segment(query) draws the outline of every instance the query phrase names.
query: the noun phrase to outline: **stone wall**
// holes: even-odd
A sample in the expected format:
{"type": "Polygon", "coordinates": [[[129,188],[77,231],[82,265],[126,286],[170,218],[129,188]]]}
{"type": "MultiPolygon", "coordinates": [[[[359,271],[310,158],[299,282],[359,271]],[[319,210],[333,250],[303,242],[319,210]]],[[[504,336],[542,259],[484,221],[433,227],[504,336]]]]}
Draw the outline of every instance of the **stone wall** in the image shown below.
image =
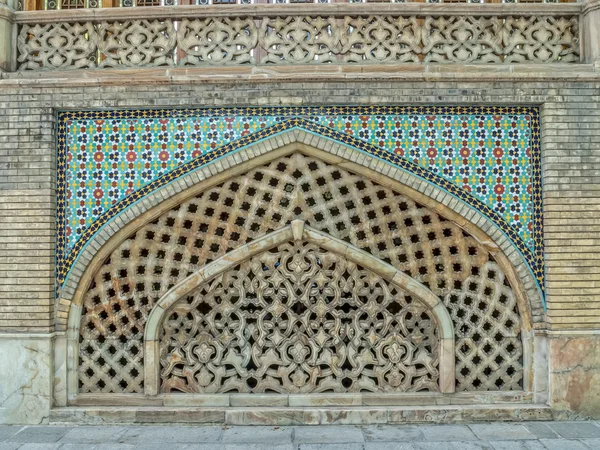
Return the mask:
{"type": "MultiPolygon", "coordinates": [[[[30,79],[3,79],[0,83],[0,256],[0,333],[18,345],[27,345],[31,336],[38,336],[51,350],[53,333],[55,320],[54,281],[55,143],[54,122],[56,109],[173,107],[194,106],[427,104],[431,105],[478,104],[509,105],[520,104],[541,105],[545,242],[547,277],[547,330],[538,333],[550,335],[550,388],[552,405],[557,408],[579,411],[584,415],[598,415],[598,408],[590,406],[600,391],[597,377],[587,369],[596,367],[598,359],[592,349],[596,341],[592,333],[600,327],[600,162],[600,78],[589,65],[567,74],[543,73],[524,73],[486,74],[487,69],[478,73],[438,74],[415,73],[399,74],[388,68],[385,74],[363,74],[354,79],[333,75],[286,74],[266,75],[260,79],[216,81],[207,73],[159,71],[123,76],[110,72],[103,79],[93,72],[82,72],[75,77],[30,79]],[[564,359],[564,352],[586,359],[583,369],[575,356],[564,359]]],[[[28,402],[5,401],[13,391],[0,389],[0,422],[44,421],[47,415],[39,414],[33,419],[22,416],[28,402]]],[[[24,361],[10,357],[9,350],[0,349],[3,361],[1,372],[22,371],[24,361]]],[[[39,371],[36,380],[48,389],[52,382],[51,371],[39,371]]],[[[31,392],[41,400],[42,409],[50,407],[50,393],[31,392]]],[[[33,351],[30,361],[39,362],[41,357],[51,367],[48,353],[33,351]]],[[[22,389],[26,381],[13,382],[15,389],[22,389]]]]}

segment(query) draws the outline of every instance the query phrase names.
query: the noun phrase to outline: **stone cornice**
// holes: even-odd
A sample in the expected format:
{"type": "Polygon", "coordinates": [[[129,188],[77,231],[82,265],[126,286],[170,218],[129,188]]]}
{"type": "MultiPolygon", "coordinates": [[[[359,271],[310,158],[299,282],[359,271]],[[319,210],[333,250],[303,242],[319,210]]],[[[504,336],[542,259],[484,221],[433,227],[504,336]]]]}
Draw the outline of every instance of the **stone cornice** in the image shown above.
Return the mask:
{"type": "Polygon", "coordinates": [[[198,18],[236,16],[254,17],[275,16],[315,16],[322,15],[331,16],[364,15],[428,15],[432,16],[449,15],[460,15],[477,16],[498,15],[502,16],[515,15],[577,15],[581,13],[582,3],[512,4],[508,3],[490,4],[400,3],[362,3],[350,4],[346,3],[324,4],[315,4],[269,4],[214,6],[137,7],[133,8],[117,8],[16,12],[14,20],[18,23],[35,23],[39,24],[80,21],[117,21],[147,19],[188,18],[198,18]]]}
{"type": "MultiPolygon", "coordinates": [[[[584,0],[584,1],[581,5],[582,9],[582,14],[585,15],[590,13],[596,10],[600,9],[600,0],[584,0]]],[[[600,24],[597,25],[600,26],[600,24]]]]}
{"type": "Polygon", "coordinates": [[[555,81],[600,81],[600,74],[594,64],[502,65],[416,64],[380,65],[262,66],[236,66],[209,68],[163,68],[79,70],[0,73],[0,86],[54,86],[125,85],[142,85],[150,83],[169,84],[202,83],[233,83],[286,81],[309,82],[338,81],[426,81],[516,82],[555,81]]]}
{"type": "Polygon", "coordinates": [[[7,21],[11,23],[15,23],[15,11],[4,3],[0,3],[0,21],[7,21]]]}

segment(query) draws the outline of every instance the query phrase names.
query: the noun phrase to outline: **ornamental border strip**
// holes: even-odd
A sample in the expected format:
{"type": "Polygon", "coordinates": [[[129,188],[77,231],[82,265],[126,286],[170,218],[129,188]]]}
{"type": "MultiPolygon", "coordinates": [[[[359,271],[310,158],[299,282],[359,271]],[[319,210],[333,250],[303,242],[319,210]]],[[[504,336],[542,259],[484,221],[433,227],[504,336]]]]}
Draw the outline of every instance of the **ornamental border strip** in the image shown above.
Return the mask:
{"type": "Polygon", "coordinates": [[[532,272],[543,297],[545,296],[545,277],[543,253],[543,228],[541,152],[539,108],[532,106],[329,106],[293,107],[243,107],[160,109],[137,109],[102,111],[57,111],[57,235],[56,258],[56,296],[64,284],[74,263],[94,235],[117,215],[150,193],[205,165],[245,147],[288,130],[298,128],[347,145],[415,175],[427,182],[436,185],[492,220],[513,243],[524,257],[532,272]],[[532,230],[534,249],[530,250],[522,239],[500,214],[456,185],[420,166],[393,153],[386,151],[359,139],[297,116],[314,116],[319,114],[332,115],[346,115],[367,114],[374,115],[395,114],[399,115],[412,114],[508,114],[529,116],[531,132],[532,200],[533,207],[532,230]],[[72,120],[166,118],[189,117],[221,117],[233,115],[270,116],[290,117],[288,119],[224,145],[206,154],[199,156],[163,175],[119,201],[97,218],[81,235],[69,253],[65,256],[66,244],[66,223],[67,123],[72,120]]]}

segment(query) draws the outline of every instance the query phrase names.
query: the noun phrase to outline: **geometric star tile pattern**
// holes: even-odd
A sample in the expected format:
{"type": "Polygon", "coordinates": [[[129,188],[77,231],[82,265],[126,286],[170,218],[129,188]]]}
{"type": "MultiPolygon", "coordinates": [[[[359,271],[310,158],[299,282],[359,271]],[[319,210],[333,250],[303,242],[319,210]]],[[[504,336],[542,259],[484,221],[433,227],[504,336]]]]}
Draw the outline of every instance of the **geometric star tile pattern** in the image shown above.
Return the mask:
{"type": "Polygon", "coordinates": [[[303,127],[335,140],[349,144],[413,172],[425,172],[426,179],[450,191],[488,216],[506,231],[527,259],[543,292],[543,260],[541,220],[541,196],[539,110],[534,107],[340,106],[336,107],[270,107],[90,111],[59,112],[58,231],[57,267],[59,286],[63,282],[73,261],[99,220],[105,220],[113,208],[122,207],[135,192],[151,186],[177,169],[201,160],[210,162],[210,155],[233,151],[282,127],[297,126],[300,119],[303,127]]]}

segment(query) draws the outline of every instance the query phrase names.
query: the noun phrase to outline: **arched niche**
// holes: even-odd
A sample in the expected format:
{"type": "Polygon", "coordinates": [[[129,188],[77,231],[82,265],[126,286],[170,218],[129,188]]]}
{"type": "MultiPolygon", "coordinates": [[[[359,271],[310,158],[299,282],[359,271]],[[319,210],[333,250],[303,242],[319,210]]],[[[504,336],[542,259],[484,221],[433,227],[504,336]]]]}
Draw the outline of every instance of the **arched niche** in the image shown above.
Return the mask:
{"type": "MultiPolygon", "coordinates": [[[[316,347],[321,355],[312,357],[328,372],[337,372],[328,368],[337,365],[324,355],[347,355],[337,363],[338,373],[342,364],[349,360],[355,360],[353,369],[359,378],[367,365],[379,365],[361,385],[357,380],[355,389],[381,389],[385,392],[394,388],[436,390],[443,393],[451,393],[455,390],[454,367],[454,332],[451,318],[439,298],[419,282],[369,254],[345,242],[306,226],[302,220],[294,220],[291,224],[230,252],[181,281],[164,295],[152,310],[147,322],[144,335],[145,355],[145,395],[156,395],[160,392],[161,364],[169,359],[162,355],[170,344],[164,340],[165,319],[171,316],[192,315],[194,307],[193,293],[216,278],[259,255],[267,253],[267,260],[274,261],[269,251],[292,240],[303,246],[315,244],[309,251],[320,249],[326,251],[309,263],[305,254],[291,261],[307,263],[305,267],[283,267],[278,259],[269,280],[278,277],[285,292],[278,296],[275,288],[262,289],[256,301],[242,301],[240,292],[235,293],[237,304],[233,304],[227,299],[215,305],[210,324],[200,330],[196,330],[197,324],[190,325],[196,331],[185,338],[186,343],[176,349],[177,361],[183,368],[179,372],[188,372],[193,385],[186,388],[187,392],[196,392],[202,388],[192,371],[208,374],[205,366],[211,365],[215,373],[226,371],[222,366],[236,359],[247,353],[247,365],[262,360],[267,365],[277,364],[281,372],[290,367],[296,368],[296,375],[309,377],[298,366],[306,365],[308,373],[322,370],[308,363],[308,354],[316,347]],[[231,349],[217,343],[228,320],[222,316],[220,327],[215,325],[214,315],[232,314],[234,310],[237,316],[254,316],[243,311],[250,307],[263,308],[256,326],[268,315],[271,319],[270,327],[262,326],[261,340],[268,341],[277,332],[277,346],[249,345],[243,337],[245,350],[238,347],[231,349]],[[342,274],[318,282],[332,266],[339,271],[345,260],[354,262],[343,269],[348,277],[347,271],[367,270],[366,278],[371,274],[379,276],[380,280],[369,280],[372,285],[380,287],[388,281],[400,290],[393,295],[376,288],[367,295],[349,291],[350,299],[342,300],[338,282],[347,283],[342,274]],[[332,329],[341,328],[341,321],[337,316],[346,305],[355,305],[350,321],[357,325],[358,315],[367,319],[354,328],[354,335],[343,340],[337,335],[334,351],[318,343],[307,322],[328,322],[332,329]],[[286,277],[299,270],[299,282],[311,285],[305,289],[317,291],[312,294],[303,291],[301,295],[294,295],[293,289],[285,289],[286,277]],[[424,332],[413,324],[405,327],[408,317],[420,321],[419,314],[433,319],[424,332]],[[403,333],[394,328],[383,335],[374,333],[376,328],[387,329],[387,322],[398,320],[403,333]],[[397,386],[387,380],[395,373],[406,380],[411,372],[415,372],[408,383],[397,386]],[[387,310],[399,307],[403,294],[416,301],[394,314],[387,310]],[[276,323],[280,319],[289,323],[286,337],[281,336],[276,323]],[[379,376],[384,386],[377,386],[375,372],[386,365],[389,373],[379,376]],[[305,331],[301,342],[293,327],[293,322],[305,331]],[[222,365],[216,368],[208,357],[217,354],[222,365]],[[287,349],[296,359],[280,349],[285,343],[298,345],[287,349]],[[184,350],[191,360],[186,365],[179,357],[184,350]],[[296,314],[290,310],[299,305],[303,307],[303,314],[296,314]],[[172,311],[183,302],[185,313],[172,311]],[[360,351],[358,347],[362,349],[363,355],[355,357],[347,354],[360,351]],[[323,300],[324,295],[336,306],[327,306],[323,300]],[[221,333],[210,334],[206,331],[220,328],[221,333]],[[428,371],[414,368],[431,364],[428,371]],[[283,357],[273,358],[274,352],[280,352],[283,357]],[[188,344],[195,339],[193,348],[188,344]],[[333,261],[323,262],[332,256],[333,261]],[[368,340],[373,332],[373,342],[368,340]],[[399,375],[397,367],[403,368],[399,375]],[[327,314],[330,320],[323,320],[327,314]],[[186,302],[192,301],[191,308],[186,302]]],[[[322,389],[344,390],[343,385],[330,374],[321,384],[295,386],[286,379],[282,382],[263,373],[266,389],[282,389],[281,393],[292,393],[306,386],[305,393],[322,389]]],[[[248,385],[240,380],[240,372],[247,372],[246,368],[240,366],[226,381],[212,382],[212,390],[227,389],[227,383],[242,391],[248,385]]],[[[173,340],[181,341],[181,324],[176,323],[173,340]]],[[[239,290],[253,280],[236,280],[239,290]]],[[[162,382],[183,381],[183,375],[162,382]]],[[[257,373],[269,371],[258,363],[257,373]]],[[[243,334],[244,330],[235,328],[232,335],[243,334]]],[[[199,304],[208,309],[204,299],[198,299],[199,304]]],[[[266,269],[259,260],[259,273],[266,269]]],[[[289,262],[292,255],[287,254],[283,257],[289,262]]],[[[244,323],[240,319],[238,328],[244,328],[244,323]]],[[[323,327],[313,323],[323,333],[323,327]]]]}
{"type": "MultiPolygon", "coordinates": [[[[303,158],[315,160],[316,164],[336,168],[345,174],[342,178],[358,177],[364,179],[367,184],[376,185],[405,198],[420,211],[417,215],[423,216],[424,209],[437,217],[435,225],[441,230],[441,223],[449,223],[464,238],[464,242],[471,242],[486,255],[479,267],[496,269],[489,271],[501,277],[494,281],[501,290],[507,290],[514,299],[514,307],[510,306],[505,313],[515,320],[512,327],[504,328],[503,334],[523,346],[520,354],[514,357],[507,353],[504,358],[513,358],[523,375],[518,385],[512,384],[509,390],[531,390],[531,343],[527,338],[532,322],[531,303],[537,313],[532,317],[539,321],[541,304],[523,261],[508,239],[494,229],[494,225],[478,213],[437,188],[374,158],[339,144],[295,130],[278,140],[245,149],[184,178],[154,194],[150,194],[133,209],[116,217],[113,225],[102,230],[87,249],[69,282],[72,287],[66,289],[61,304],[71,306],[69,316],[69,396],[73,399],[81,391],[78,379],[81,329],[84,301],[98,285],[104,283],[100,278],[107,261],[115,254],[119,259],[129,243],[135,242],[139,233],[143,233],[168,216],[176,209],[202,195],[213,191],[225,183],[230,183],[237,177],[246,177],[262,167],[275,165],[280,158],[303,158]]],[[[189,274],[183,272],[174,283],[166,282],[160,289],[159,297],[189,274]]],[[[141,339],[126,339],[125,345],[139,345],[138,353],[143,354],[141,339]]],[[[465,304],[451,307],[451,316],[464,313],[465,304]]],[[[207,264],[199,259],[186,270],[196,271],[207,264]]],[[[390,261],[391,265],[402,271],[411,272],[397,261],[390,261]]],[[[385,260],[386,256],[376,256],[378,249],[369,247],[368,251],[378,259],[385,260]]],[[[476,375],[461,375],[469,384],[476,375]]],[[[415,264],[413,272],[419,278],[419,265],[415,264]]],[[[117,276],[109,283],[121,286],[117,276]]],[[[430,289],[438,289],[436,282],[431,281],[430,289]]],[[[482,278],[479,283],[482,290],[487,281],[482,278]]],[[[138,371],[138,379],[143,378],[144,370],[138,371]]],[[[241,241],[228,250],[245,244],[241,241]]],[[[134,364],[135,368],[143,368],[143,364],[134,364]]],[[[364,243],[357,242],[357,247],[364,247],[364,243]]],[[[486,313],[478,312],[484,319],[486,313]]],[[[453,281],[450,275],[445,281],[453,281]]],[[[143,361],[139,355],[137,361],[143,361]]]]}

